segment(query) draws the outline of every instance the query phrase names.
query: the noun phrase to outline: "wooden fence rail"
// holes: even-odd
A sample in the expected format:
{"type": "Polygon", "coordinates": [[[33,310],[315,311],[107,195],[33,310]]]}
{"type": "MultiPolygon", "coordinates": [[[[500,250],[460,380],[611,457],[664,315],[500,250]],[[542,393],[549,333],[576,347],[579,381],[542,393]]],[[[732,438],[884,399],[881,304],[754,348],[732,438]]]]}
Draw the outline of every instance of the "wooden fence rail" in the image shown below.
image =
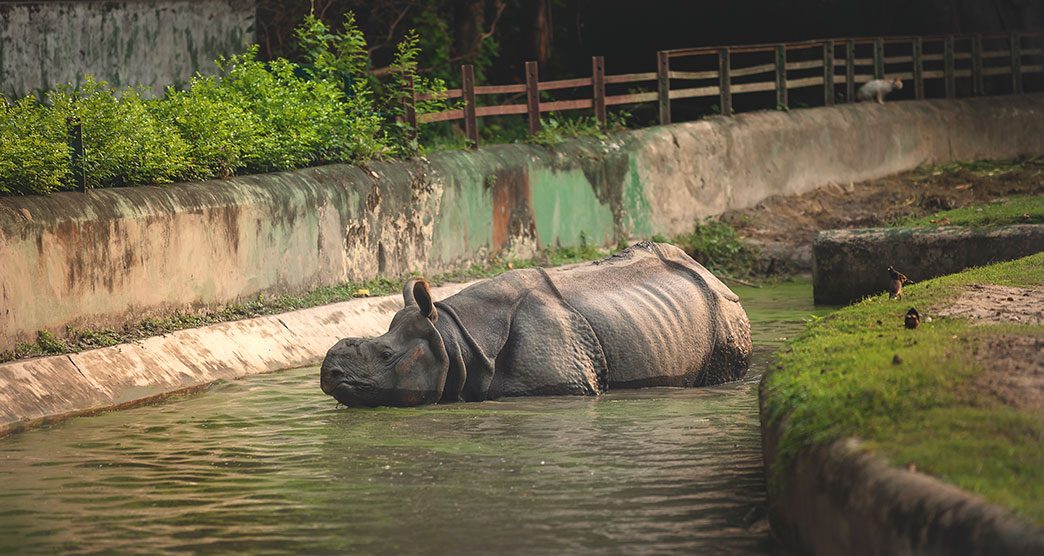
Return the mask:
{"type": "Polygon", "coordinates": [[[789,109],[791,91],[812,87],[821,87],[823,105],[854,101],[859,83],[875,78],[896,77],[913,82],[913,99],[926,98],[925,81],[940,81],[945,98],[957,97],[958,80],[967,80],[972,95],[985,95],[985,77],[1009,75],[1008,93],[1024,93],[1026,75],[1033,74],[1040,88],[1044,88],[1044,32],[1022,32],[1002,34],[846,38],[773,44],[689,48],[659,51],[654,72],[607,75],[604,57],[593,56],[590,77],[540,81],[537,62],[525,63],[525,83],[476,85],[473,65],[461,66],[461,88],[438,93],[438,99],[457,102],[460,106],[437,112],[417,114],[416,102],[435,98],[430,94],[415,93],[410,81],[404,113],[406,121],[414,127],[435,122],[464,120],[465,133],[472,148],[479,146],[478,121],[484,117],[526,114],[531,134],[541,131],[542,113],[590,109],[601,126],[607,123],[607,107],[657,102],[659,123],[668,125],[672,120],[672,101],[697,98],[716,99],[721,115],[733,115],[733,96],[759,92],[775,92],[776,109],[789,109]],[[569,100],[541,100],[543,92],[590,89],[589,95],[569,100]],[[655,84],[655,90],[633,90],[623,94],[607,94],[607,86],[629,85],[648,88],[655,84]],[[484,102],[492,95],[510,95],[506,104],[484,102]],[[715,68],[690,71],[675,66],[679,63],[715,68]]]}

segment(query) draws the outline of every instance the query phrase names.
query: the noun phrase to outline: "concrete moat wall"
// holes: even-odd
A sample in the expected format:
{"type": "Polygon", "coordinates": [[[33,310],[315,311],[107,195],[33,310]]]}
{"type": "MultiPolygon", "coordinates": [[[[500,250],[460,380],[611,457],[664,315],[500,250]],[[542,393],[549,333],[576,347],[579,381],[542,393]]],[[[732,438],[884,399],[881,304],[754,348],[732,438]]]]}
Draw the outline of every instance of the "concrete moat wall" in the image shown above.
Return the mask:
{"type": "Polygon", "coordinates": [[[186,82],[197,72],[214,72],[214,59],[244,52],[255,40],[256,0],[130,0],[90,1],[29,1],[0,3],[0,93],[16,98],[67,83],[78,85],[87,74],[117,85],[142,85],[159,95],[167,85],[186,82]]]}
{"type": "Polygon", "coordinates": [[[492,254],[530,255],[538,245],[577,245],[581,239],[608,246],[621,239],[689,231],[695,219],[753,205],[772,195],[801,193],[831,183],[867,180],[907,170],[924,163],[1044,153],[1044,94],[960,100],[865,104],[783,112],[756,113],[621,133],[606,143],[579,139],[552,149],[528,145],[503,145],[472,152],[441,153],[422,160],[352,166],[338,165],[172,186],[127,188],[38,196],[0,198],[0,351],[34,338],[38,329],[64,334],[67,327],[111,327],[176,310],[214,306],[263,294],[293,293],[347,280],[410,272],[437,273],[482,260],[492,254]]]}
{"type": "Polygon", "coordinates": [[[885,292],[891,280],[885,268],[892,265],[915,282],[961,271],[968,268],[1021,258],[1044,250],[1044,225],[1021,224],[999,227],[877,228],[849,230],[826,230],[818,234],[813,246],[813,288],[815,303],[838,305],[854,302],[865,296],[885,292]]]}

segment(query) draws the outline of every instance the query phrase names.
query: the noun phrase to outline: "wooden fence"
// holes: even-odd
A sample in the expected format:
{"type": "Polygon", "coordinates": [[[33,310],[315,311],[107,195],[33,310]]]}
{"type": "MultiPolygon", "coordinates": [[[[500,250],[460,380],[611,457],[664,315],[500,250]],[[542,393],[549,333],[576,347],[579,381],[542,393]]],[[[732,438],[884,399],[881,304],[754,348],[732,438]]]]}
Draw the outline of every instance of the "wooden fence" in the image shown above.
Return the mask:
{"type": "Polygon", "coordinates": [[[789,43],[679,49],[657,52],[656,72],[606,75],[604,57],[592,57],[591,77],[545,81],[540,81],[536,62],[525,63],[526,82],[500,85],[476,85],[473,66],[461,65],[462,88],[448,90],[437,97],[449,101],[456,99],[458,107],[434,113],[416,114],[416,102],[433,97],[408,91],[405,109],[406,120],[414,127],[433,122],[464,120],[465,133],[472,147],[478,146],[478,120],[483,117],[527,114],[531,133],[541,130],[541,113],[575,110],[592,110],[594,118],[605,125],[608,106],[658,103],[659,123],[671,124],[671,105],[674,100],[717,97],[718,110],[724,115],[733,115],[733,96],[775,90],[776,108],[789,109],[789,91],[813,87],[822,88],[822,104],[829,106],[840,100],[852,102],[858,84],[871,78],[898,77],[913,83],[914,99],[926,98],[925,82],[941,79],[944,98],[956,98],[958,80],[969,80],[972,95],[985,95],[984,81],[987,76],[1010,75],[1007,93],[1023,93],[1025,74],[1039,74],[1044,84],[1044,34],[1036,31],[1004,34],[991,34],[833,39],[789,43]],[[590,87],[590,94],[578,99],[541,101],[541,92],[590,87]],[[527,102],[503,104],[478,103],[476,99],[492,95],[524,95],[527,102]],[[606,86],[626,84],[651,86],[654,82],[655,90],[608,95],[606,86]],[[694,71],[675,69],[679,64],[712,66],[716,67],[694,71]]]}

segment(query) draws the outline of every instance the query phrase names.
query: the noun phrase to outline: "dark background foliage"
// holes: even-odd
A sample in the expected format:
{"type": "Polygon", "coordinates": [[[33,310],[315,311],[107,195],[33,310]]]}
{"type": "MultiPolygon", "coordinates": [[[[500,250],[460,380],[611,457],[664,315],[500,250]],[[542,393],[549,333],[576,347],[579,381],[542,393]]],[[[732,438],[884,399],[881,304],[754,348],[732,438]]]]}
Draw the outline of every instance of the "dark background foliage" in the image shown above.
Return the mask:
{"type": "Polygon", "coordinates": [[[315,13],[331,24],[338,23],[346,10],[354,10],[369,41],[375,66],[387,65],[396,42],[409,27],[418,29],[426,57],[420,61],[422,69],[442,73],[452,86],[459,63],[477,63],[484,71],[488,82],[519,82],[524,60],[540,61],[542,77],[568,77],[589,71],[591,55],[604,55],[611,72],[648,71],[654,63],[654,51],[668,48],[787,41],[829,37],[987,32],[1041,29],[1044,25],[1044,2],[1035,0],[671,0],[402,0],[258,0],[258,37],[263,57],[294,56],[290,30],[302,20],[314,4],[315,13]]]}

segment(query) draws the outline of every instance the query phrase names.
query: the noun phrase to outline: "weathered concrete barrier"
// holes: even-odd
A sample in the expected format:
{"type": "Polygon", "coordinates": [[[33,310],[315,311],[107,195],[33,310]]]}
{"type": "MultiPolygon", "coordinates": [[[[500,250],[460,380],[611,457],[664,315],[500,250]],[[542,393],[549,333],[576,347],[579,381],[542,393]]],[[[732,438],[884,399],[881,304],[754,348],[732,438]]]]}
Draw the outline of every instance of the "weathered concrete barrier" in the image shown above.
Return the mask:
{"type": "MultiPolygon", "coordinates": [[[[0,436],[64,418],[128,406],[203,387],[217,380],[230,380],[249,375],[316,364],[339,339],[349,336],[374,336],[386,332],[394,313],[403,307],[401,294],[375,298],[365,298],[291,312],[179,331],[131,344],[124,344],[67,355],[36,358],[0,364],[0,436]]],[[[469,284],[457,284],[433,289],[433,294],[439,299],[455,294],[469,284]]],[[[318,393],[318,371],[315,378],[318,393]]]]}
{"type": "Polygon", "coordinates": [[[0,3],[0,92],[10,97],[19,97],[67,83],[79,86],[87,74],[117,85],[140,85],[160,96],[167,85],[188,82],[196,72],[212,73],[217,70],[214,60],[244,52],[255,40],[255,17],[258,3],[254,0],[138,0],[78,1],[30,0],[0,3]]]}
{"type": "Polygon", "coordinates": [[[961,271],[967,268],[1020,258],[1044,251],[1044,225],[1027,224],[987,228],[953,227],[923,228],[882,228],[821,231],[813,244],[813,286],[815,303],[841,305],[885,291],[889,283],[888,266],[893,266],[915,282],[961,271]]]}
{"type": "Polygon", "coordinates": [[[577,245],[582,239],[608,246],[622,239],[690,231],[694,219],[752,205],[771,195],[801,193],[829,183],[866,180],[910,169],[923,163],[1044,153],[1044,94],[960,100],[863,104],[784,112],[756,113],[628,132],[606,143],[579,139],[552,149],[528,145],[503,145],[472,152],[441,153],[428,159],[354,167],[341,165],[164,187],[143,187],[26,197],[0,197],[0,351],[33,339],[40,329],[64,335],[67,327],[119,327],[128,320],[214,306],[263,294],[297,293],[322,285],[414,271],[432,273],[454,269],[499,253],[531,254],[537,245],[577,245]]]}
{"type": "Polygon", "coordinates": [[[797,554],[867,556],[888,554],[949,555],[995,555],[1026,556],[1044,554],[1044,530],[1017,518],[1004,508],[929,476],[893,467],[864,449],[856,439],[850,438],[804,450],[785,474],[777,465],[777,445],[786,423],[766,422],[764,376],[760,393],[763,449],[770,503],[769,516],[773,532],[789,552],[797,554]]]}

